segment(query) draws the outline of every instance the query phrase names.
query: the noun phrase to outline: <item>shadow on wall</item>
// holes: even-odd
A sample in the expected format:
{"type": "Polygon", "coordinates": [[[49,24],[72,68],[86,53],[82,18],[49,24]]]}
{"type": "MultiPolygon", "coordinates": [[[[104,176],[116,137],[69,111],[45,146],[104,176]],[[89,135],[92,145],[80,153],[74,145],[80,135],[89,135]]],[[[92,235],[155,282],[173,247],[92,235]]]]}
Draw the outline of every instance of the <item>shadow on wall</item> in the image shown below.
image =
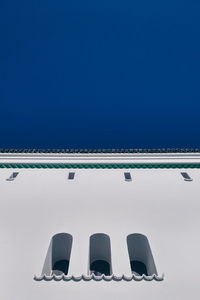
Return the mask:
{"type": "Polygon", "coordinates": [[[47,275],[53,275],[51,274],[59,275],[68,274],[70,257],[71,256],[72,242],[73,239],[71,235],[67,233],[61,233],[54,235],[51,240],[50,245],[48,249],[45,261],[42,272],[42,275],[46,274],[47,275]]]}

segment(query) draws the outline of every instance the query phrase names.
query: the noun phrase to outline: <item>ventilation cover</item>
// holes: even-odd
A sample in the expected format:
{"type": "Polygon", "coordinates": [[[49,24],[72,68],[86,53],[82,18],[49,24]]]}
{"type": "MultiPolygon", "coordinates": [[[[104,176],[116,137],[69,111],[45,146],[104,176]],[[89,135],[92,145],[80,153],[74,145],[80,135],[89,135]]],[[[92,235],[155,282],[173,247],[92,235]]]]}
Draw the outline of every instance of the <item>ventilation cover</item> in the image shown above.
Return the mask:
{"type": "Polygon", "coordinates": [[[10,177],[5,180],[9,181],[12,181],[18,176],[19,172],[13,172],[10,176],[10,177]]]}

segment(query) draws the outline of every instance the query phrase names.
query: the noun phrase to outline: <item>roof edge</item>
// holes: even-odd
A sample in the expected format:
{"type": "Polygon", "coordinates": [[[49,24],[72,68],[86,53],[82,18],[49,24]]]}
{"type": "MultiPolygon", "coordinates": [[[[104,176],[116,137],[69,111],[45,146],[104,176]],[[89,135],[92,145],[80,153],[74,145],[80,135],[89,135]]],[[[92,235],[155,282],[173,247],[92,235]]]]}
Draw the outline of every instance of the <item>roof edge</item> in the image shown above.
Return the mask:
{"type": "Polygon", "coordinates": [[[2,148],[1,150],[0,148],[0,153],[200,153],[200,148],[169,148],[149,149],[99,149],[10,149],[2,148]]]}

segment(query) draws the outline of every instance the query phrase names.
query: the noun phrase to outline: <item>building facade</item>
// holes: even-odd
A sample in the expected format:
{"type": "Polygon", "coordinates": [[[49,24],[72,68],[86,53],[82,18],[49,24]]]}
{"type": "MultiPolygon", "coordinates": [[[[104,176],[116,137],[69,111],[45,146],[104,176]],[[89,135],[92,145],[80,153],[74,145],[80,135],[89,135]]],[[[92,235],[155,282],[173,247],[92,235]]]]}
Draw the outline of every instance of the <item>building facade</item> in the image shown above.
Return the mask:
{"type": "Polygon", "coordinates": [[[196,149],[121,150],[17,150],[1,149],[0,153],[1,227],[1,243],[0,252],[2,260],[1,285],[0,292],[1,300],[54,299],[60,300],[69,299],[137,299],[199,299],[200,289],[198,284],[200,243],[199,235],[200,221],[199,215],[200,207],[199,195],[200,191],[200,151],[196,149]]]}

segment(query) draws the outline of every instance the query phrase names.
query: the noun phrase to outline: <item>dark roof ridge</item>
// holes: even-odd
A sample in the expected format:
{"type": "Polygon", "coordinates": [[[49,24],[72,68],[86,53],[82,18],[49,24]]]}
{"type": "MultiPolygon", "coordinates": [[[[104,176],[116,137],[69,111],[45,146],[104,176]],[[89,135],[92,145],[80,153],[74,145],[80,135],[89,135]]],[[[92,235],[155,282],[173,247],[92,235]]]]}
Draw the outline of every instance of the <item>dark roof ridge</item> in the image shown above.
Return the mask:
{"type": "Polygon", "coordinates": [[[0,149],[0,153],[200,153],[200,148],[170,148],[150,149],[2,149],[4,148],[0,149]]]}

